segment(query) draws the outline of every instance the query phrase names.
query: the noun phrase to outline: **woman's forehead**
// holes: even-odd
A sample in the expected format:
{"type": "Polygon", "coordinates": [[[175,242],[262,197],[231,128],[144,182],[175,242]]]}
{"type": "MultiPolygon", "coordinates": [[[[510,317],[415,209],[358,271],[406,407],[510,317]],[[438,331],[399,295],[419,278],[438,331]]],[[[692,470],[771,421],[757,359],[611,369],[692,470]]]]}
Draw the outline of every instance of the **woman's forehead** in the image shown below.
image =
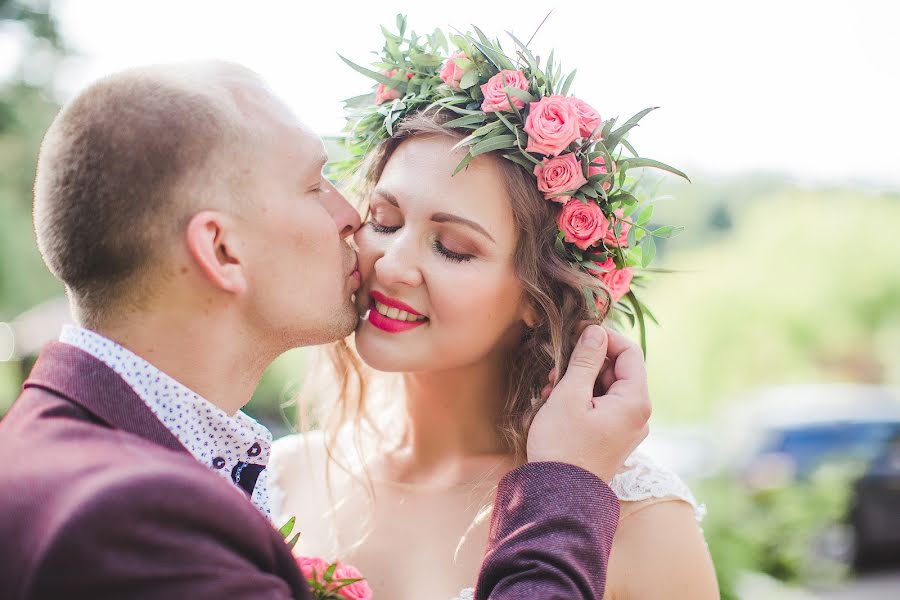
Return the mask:
{"type": "MultiPolygon", "coordinates": [[[[512,212],[503,174],[493,158],[486,156],[477,157],[467,168],[453,176],[453,172],[466,151],[451,151],[457,140],[451,137],[428,136],[412,138],[400,144],[388,161],[375,190],[393,196],[403,210],[422,210],[428,212],[450,212],[489,223],[496,231],[502,223],[511,228],[512,212]]],[[[488,223],[481,222],[487,228],[488,223]]]]}

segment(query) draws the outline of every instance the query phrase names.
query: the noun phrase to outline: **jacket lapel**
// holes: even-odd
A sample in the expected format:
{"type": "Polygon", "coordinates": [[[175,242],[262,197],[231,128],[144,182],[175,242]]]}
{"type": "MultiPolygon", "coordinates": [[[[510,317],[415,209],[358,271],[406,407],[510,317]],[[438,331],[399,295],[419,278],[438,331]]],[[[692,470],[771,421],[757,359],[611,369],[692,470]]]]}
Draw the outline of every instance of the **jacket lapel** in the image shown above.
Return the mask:
{"type": "Polygon", "coordinates": [[[187,450],[167,428],[156,417],[149,408],[123,379],[100,360],[73,346],[57,342],[51,342],[44,347],[23,387],[40,387],[60,395],[83,408],[114,428],[130,432],[172,450],[188,452],[187,450]]]}

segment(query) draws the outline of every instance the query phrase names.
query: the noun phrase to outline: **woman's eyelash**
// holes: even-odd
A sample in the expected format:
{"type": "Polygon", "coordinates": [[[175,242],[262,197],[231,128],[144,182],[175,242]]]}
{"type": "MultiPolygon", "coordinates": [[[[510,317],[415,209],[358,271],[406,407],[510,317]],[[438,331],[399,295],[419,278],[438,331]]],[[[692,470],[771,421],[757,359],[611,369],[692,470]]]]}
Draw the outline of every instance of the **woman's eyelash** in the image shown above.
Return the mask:
{"type": "Polygon", "coordinates": [[[392,233],[398,230],[400,228],[397,226],[392,227],[390,226],[386,226],[379,223],[373,219],[369,219],[368,223],[376,233],[392,233]]]}
{"type": "Polygon", "coordinates": [[[448,250],[439,240],[435,240],[432,245],[435,250],[449,260],[456,262],[468,262],[474,257],[471,255],[461,254],[448,250]]]}
{"type": "MultiPolygon", "coordinates": [[[[469,262],[474,256],[458,253],[449,250],[438,240],[433,240],[432,245],[433,249],[446,258],[454,262],[469,262]]],[[[395,232],[401,228],[398,226],[389,226],[383,225],[372,219],[367,222],[374,232],[382,234],[387,234],[395,232]]]]}

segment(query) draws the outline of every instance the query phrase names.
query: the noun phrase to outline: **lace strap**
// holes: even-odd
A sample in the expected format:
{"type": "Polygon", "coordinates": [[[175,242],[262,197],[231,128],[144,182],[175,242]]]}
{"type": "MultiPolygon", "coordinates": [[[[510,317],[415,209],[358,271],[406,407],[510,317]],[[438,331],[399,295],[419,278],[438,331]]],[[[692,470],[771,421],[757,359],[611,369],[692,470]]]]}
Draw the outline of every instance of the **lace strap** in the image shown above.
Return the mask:
{"type": "Polygon", "coordinates": [[[643,452],[635,452],[626,460],[622,469],[615,475],[610,483],[610,487],[614,491],[621,501],[637,502],[653,498],[673,498],[682,500],[689,503],[693,507],[695,518],[700,522],[706,514],[706,505],[700,505],[689,488],[680,477],[670,470],[658,464],[651,458],[643,452]]]}

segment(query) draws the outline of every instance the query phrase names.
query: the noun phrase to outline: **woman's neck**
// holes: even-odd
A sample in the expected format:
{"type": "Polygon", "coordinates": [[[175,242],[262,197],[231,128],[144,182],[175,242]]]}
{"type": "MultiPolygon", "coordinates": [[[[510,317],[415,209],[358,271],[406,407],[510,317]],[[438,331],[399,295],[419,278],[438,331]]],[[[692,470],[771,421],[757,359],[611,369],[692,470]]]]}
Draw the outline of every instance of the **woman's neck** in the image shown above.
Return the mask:
{"type": "Polygon", "coordinates": [[[444,371],[408,373],[403,376],[407,420],[405,442],[392,459],[393,479],[411,481],[467,482],[484,474],[486,468],[511,459],[498,434],[497,425],[505,400],[505,385],[502,360],[482,360],[475,365],[444,371]]]}

